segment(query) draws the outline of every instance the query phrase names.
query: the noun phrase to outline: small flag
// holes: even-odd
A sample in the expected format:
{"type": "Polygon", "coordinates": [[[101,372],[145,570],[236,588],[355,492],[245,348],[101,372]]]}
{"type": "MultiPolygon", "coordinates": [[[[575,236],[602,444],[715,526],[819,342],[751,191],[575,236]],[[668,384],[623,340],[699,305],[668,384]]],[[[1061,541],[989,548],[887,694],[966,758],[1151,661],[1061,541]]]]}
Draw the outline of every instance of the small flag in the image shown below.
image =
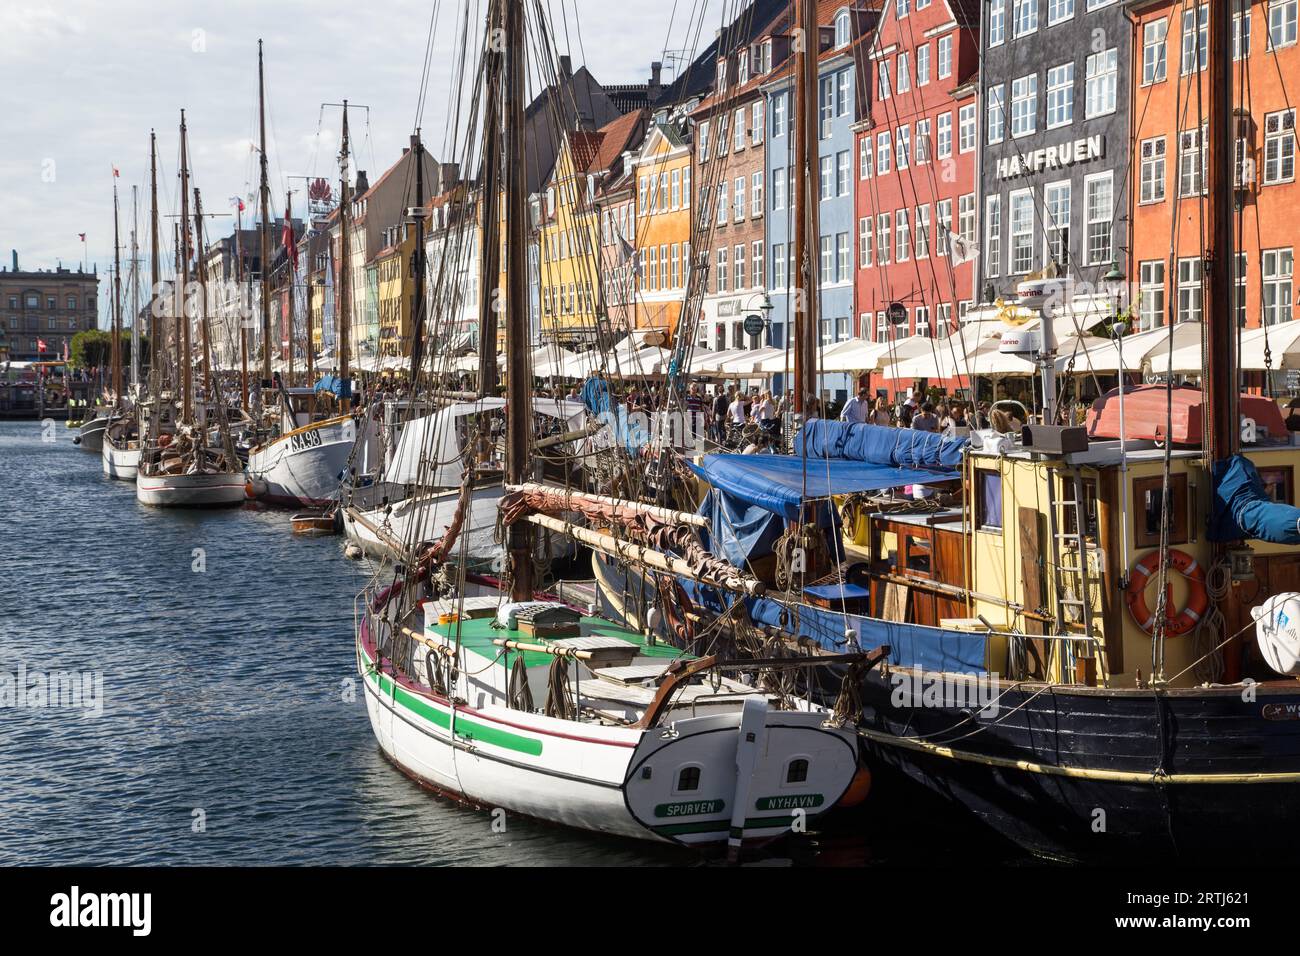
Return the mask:
{"type": "Polygon", "coordinates": [[[961,264],[976,259],[979,254],[979,248],[975,243],[958,234],[951,234],[950,241],[951,258],[954,264],[961,264]]]}
{"type": "Polygon", "coordinates": [[[285,249],[289,259],[291,270],[297,262],[297,248],[291,219],[289,215],[289,209],[286,207],[282,237],[282,243],[285,249]]]}
{"type": "Polygon", "coordinates": [[[86,233],[79,233],[79,237],[81,242],[85,243],[86,241],[86,233]]]}
{"type": "Polygon", "coordinates": [[[112,173],[114,178],[120,178],[120,172],[118,167],[114,166],[112,168],[112,173]]]}
{"type": "Polygon", "coordinates": [[[38,352],[43,353],[47,350],[47,343],[42,339],[37,339],[38,347],[38,352]]]}

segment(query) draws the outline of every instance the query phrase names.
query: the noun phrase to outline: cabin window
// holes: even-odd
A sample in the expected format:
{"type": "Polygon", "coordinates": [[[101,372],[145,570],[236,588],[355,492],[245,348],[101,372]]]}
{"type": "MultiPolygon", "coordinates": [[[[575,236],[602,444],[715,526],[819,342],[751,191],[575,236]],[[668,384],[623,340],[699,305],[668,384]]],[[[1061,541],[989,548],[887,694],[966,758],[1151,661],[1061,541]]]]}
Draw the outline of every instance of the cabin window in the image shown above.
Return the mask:
{"type": "Polygon", "coordinates": [[[919,535],[907,534],[905,544],[905,567],[910,570],[928,574],[932,572],[932,544],[928,537],[919,535]]]}
{"type": "Polygon", "coordinates": [[[1003,490],[1000,472],[976,468],[975,475],[977,496],[976,501],[976,514],[978,527],[987,530],[1001,530],[1003,526],[1003,490]]]}
{"type": "MultiPolygon", "coordinates": [[[[1161,526],[1163,507],[1163,478],[1157,477],[1135,480],[1134,485],[1135,523],[1134,544],[1138,548],[1157,547],[1161,544],[1161,526]]],[[[1187,514],[1188,491],[1186,474],[1170,475],[1169,529],[1168,544],[1173,545],[1186,543],[1188,539],[1187,514]]]]}
{"type": "Polygon", "coordinates": [[[1290,505],[1294,503],[1293,480],[1293,468],[1289,466],[1281,466],[1269,468],[1260,468],[1259,473],[1265,487],[1266,492],[1271,500],[1283,504],[1290,505]]]}
{"type": "Polygon", "coordinates": [[[682,768],[679,772],[677,783],[676,792],[690,792],[699,790],[701,775],[701,768],[697,766],[688,766],[682,768]]]}
{"type": "Polygon", "coordinates": [[[806,782],[808,777],[809,763],[808,759],[804,758],[796,758],[787,765],[786,784],[794,784],[806,782]]]}

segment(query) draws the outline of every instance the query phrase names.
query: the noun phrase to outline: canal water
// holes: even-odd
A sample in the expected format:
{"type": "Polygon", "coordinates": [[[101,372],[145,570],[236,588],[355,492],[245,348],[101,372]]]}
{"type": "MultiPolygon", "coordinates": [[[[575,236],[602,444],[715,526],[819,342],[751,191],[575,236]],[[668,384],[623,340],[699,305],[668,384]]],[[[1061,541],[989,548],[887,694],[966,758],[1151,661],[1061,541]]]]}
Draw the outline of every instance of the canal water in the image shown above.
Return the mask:
{"type": "MultiPolygon", "coordinates": [[[[150,509],[137,503],[133,484],[103,478],[99,457],[77,448],[63,423],[0,422],[0,464],[8,486],[0,527],[0,680],[72,671],[87,681],[82,707],[0,707],[0,864],[301,864],[646,865],[696,863],[701,858],[674,848],[592,836],[512,816],[498,833],[490,816],[425,792],[384,760],[372,736],[355,670],[351,630],[355,597],[365,583],[367,566],[343,558],[341,537],[301,538],[290,534],[287,512],[253,508],[206,512],[150,509]]],[[[963,822],[940,820],[928,809],[911,820],[873,812],[872,801],[820,832],[778,843],[762,862],[821,865],[905,862],[967,846],[1000,856],[963,822]]]]}

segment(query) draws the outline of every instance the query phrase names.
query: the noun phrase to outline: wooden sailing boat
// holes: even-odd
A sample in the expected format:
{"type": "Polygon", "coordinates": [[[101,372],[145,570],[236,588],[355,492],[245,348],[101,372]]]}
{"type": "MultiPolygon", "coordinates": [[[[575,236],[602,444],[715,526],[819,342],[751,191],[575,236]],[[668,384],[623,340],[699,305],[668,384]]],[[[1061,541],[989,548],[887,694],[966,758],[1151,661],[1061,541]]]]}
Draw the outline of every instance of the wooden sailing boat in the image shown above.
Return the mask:
{"type": "MultiPolygon", "coordinates": [[[[859,772],[854,735],[827,711],[760,680],[740,681],[742,671],[771,674],[802,662],[761,660],[738,664],[710,655],[699,657],[559,603],[534,601],[533,522],[513,519],[506,530],[508,589],[468,598],[463,571],[449,598],[434,600],[433,572],[452,547],[458,527],[387,588],[371,588],[355,638],[372,728],[384,753],[417,781],[462,799],[597,832],[690,845],[726,841],[737,852],[743,840],[772,838],[838,803],[859,772]]],[[[524,182],[524,2],[494,0],[486,27],[507,39],[507,50],[490,54],[488,96],[504,106],[506,335],[509,360],[506,479],[516,485],[528,476],[530,453],[527,292],[525,268],[526,196],[524,182]]],[[[753,584],[738,574],[723,584],[744,591],[753,584]]],[[[868,661],[860,654],[840,661],[858,668],[868,661]]],[[[484,223],[495,243],[496,218],[484,223]]],[[[497,153],[485,152],[485,163],[500,163],[497,153]]]]}
{"type": "MultiPolygon", "coordinates": [[[[259,40],[260,189],[262,220],[262,399],[264,416],[269,417],[267,437],[248,451],[248,495],[266,503],[290,507],[326,505],[334,501],[353,453],[358,428],[350,412],[350,394],[346,387],[335,408],[321,407],[313,388],[289,389],[272,375],[271,359],[270,284],[271,249],[268,234],[272,222],[267,166],[262,50],[259,40]]],[[[343,181],[339,211],[343,262],[339,297],[340,329],[346,328],[346,312],[351,307],[346,293],[349,207],[347,173],[349,146],[346,102],[344,104],[340,165],[343,181]]],[[[349,381],[347,336],[340,331],[340,379],[349,381]]],[[[290,253],[288,259],[290,297],[297,263],[290,253]]],[[[286,237],[291,237],[292,222],[286,209],[286,237]]],[[[294,347],[292,324],[288,335],[290,355],[294,347]]],[[[286,253],[290,252],[290,242],[285,243],[286,253]]],[[[291,297],[289,315],[294,315],[291,297]]]]}
{"type": "MultiPolygon", "coordinates": [[[[180,130],[181,175],[180,280],[174,299],[176,306],[177,364],[180,387],[180,408],[174,433],[161,433],[155,443],[149,444],[141,456],[136,479],[137,499],[144,504],[168,507],[206,507],[236,505],[244,500],[244,477],[229,440],[224,413],[218,416],[217,429],[224,439],[220,448],[211,448],[207,423],[199,420],[195,413],[191,335],[193,299],[190,293],[190,255],[193,247],[189,217],[187,129],[182,110],[180,130]]],[[[206,326],[206,296],[204,296],[199,319],[206,326]]]]}
{"type": "MultiPolygon", "coordinates": [[[[106,429],[102,446],[102,463],[104,474],[110,478],[134,481],[142,448],[140,421],[139,356],[140,341],[138,332],[139,312],[136,225],[136,191],[133,185],[133,226],[131,234],[131,284],[133,309],[131,347],[131,393],[129,403],[119,400],[119,410],[106,429]]],[[[120,341],[122,305],[120,283],[115,293],[114,342],[120,341]]],[[[122,376],[120,348],[114,345],[115,381],[120,382],[122,376]]],[[[115,184],[114,193],[115,219],[115,244],[117,229],[117,197],[115,184]]],[[[115,251],[115,269],[121,266],[115,251]]]]}

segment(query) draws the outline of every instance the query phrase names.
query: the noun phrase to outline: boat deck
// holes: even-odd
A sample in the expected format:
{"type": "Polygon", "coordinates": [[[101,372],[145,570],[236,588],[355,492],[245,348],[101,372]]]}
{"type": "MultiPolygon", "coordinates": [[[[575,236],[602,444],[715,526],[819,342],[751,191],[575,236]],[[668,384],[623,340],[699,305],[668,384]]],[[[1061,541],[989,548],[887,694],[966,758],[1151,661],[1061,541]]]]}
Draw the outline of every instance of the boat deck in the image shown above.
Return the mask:
{"type": "MultiPolygon", "coordinates": [[[[562,644],[569,639],[533,637],[522,631],[509,631],[496,625],[494,616],[441,624],[436,622],[426,624],[426,632],[450,641],[455,641],[458,627],[460,644],[467,651],[487,660],[495,660],[502,648],[492,642],[503,639],[540,644],[562,644]]],[[[648,639],[638,632],[622,628],[601,618],[584,616],[580,622],[580,634],[582,638],[596,637],[617,639],[632,645],[638,658],[662,658],[665,664],[676,658],[692,659],[691,655],[673,646],[648,639]]],[[[525,667],[548,665],[555,657],[541,652],[523,651],[525,667]]]]}

